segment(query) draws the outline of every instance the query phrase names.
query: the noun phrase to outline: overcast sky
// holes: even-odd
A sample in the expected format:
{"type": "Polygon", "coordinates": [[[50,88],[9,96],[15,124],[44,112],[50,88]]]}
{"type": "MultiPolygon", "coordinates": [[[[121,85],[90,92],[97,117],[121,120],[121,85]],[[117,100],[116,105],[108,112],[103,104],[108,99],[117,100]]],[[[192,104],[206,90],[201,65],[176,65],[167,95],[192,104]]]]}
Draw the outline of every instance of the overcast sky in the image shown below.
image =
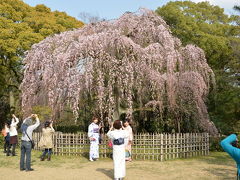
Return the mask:
{"type": "MultiPolygon", "coordinates": [[[[79,19],[79,14],[82,12],[86,12],[99,17],[107,19],[113,19],[117,18],[127,11],[133,12],[137,11],[141,7],[142,7],[154,10],[170,1],[171,0],[22,0],[26,3],[32,6],[36,6],[38,4],[44,4],[49,7],[53,10],[64,11],[68,14],[79,19]]],[[[232,9],[234,5],[240,5],[240,0],[209,0],[210,4],[217,5],[225,9],[226,14],[236,14],[236,12],[232,9]]],[[[203,0],[191,0],[196,2],[200,2],[203,0]]]]}

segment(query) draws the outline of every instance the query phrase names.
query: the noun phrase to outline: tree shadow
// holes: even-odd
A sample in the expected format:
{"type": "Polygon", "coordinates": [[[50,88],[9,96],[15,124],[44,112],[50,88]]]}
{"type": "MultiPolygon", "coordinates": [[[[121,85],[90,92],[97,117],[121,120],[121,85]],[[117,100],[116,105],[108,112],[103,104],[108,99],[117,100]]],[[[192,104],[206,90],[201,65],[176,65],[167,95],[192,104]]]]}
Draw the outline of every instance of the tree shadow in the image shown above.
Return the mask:
{"type": "Polygon", "coordinates": [[[220,178],[218,179],[225,179],[227,180],[236,179],[237,174],[237,170],[232,170],[220,168],[212,168],[208,169],[204,169],[204,171],[210,172],[210,173],[215,175],[216,176],[220,178]]]}
{"type": "Polygon", "coordinates": [[[204,162],[210,165],[218,165],[223,166],[222,168],[218,167],[214,167],[208,168],[203,169],[203,170],[215,175],[216,176],[222,179],[229,179],[227,180],[233,179],[237,179],[232,177],[236,177],[237,172],[236,163],[228,154],[222,153],[221,154],[217,153],[218,154],[213,154],[209,156],[206,156],[200,159],[199,160],[204,162]],[[223,167],[225,166],[226,168],[223,167]],[[230,168],[232,169],[229,169],[230,168]]]}
{"type": "Polygon", "coordinates": [[[114,177],[114,173],[113,169],[101,168],[97,168],[96,171],[98,171],[104,174],[110,178],[113,179],[114,177]]]}
{"type": "Polygon", "coordinates": [[[233,167],[236,167],[236,162],[227,154],[215,154],[211,155],[209,156],[211,157],[207,156],[206,156],[198,160],[205,162],[209,164],[221,165],[233,167]]]}

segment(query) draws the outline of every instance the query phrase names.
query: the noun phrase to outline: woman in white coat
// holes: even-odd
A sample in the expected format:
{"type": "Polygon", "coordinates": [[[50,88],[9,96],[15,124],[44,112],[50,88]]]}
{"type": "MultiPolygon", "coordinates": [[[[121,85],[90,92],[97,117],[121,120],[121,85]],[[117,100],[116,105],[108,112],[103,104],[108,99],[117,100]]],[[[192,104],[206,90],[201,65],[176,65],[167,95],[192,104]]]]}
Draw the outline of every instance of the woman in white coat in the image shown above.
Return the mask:
{"type": "Polygon", "coordinates": [[[107,136],[111,139],[113,146],[113,152],[114,170],[114,178],[115,180],[119,180],[123,179],[126,175],[126,171],[125,156],[125,142],[128,136],[128,134],[124,129],[123,131],[122,123],[120,120],[116,120],[115,122],[114,120],[113,126],[112,126],[107,134],[107,136]]]}

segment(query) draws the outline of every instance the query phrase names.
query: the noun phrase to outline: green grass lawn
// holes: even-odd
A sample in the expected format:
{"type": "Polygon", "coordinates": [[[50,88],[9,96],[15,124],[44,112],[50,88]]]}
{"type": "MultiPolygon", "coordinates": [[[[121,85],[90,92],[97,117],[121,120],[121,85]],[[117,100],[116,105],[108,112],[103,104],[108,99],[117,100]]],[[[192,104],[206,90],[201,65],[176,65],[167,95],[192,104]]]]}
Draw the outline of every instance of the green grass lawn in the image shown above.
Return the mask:
{"type": "MultiPolygon", "coordinates": [[[[198,180],[208,180],[235,179],[236,173],[236,168],[235,163],[226,153],[220,152],[213,152],[208,156],[202,156],[186,159],[178,159],[161,162],[157,161],[151,161],[135,160],[126,164],[127,170],[126,180],[157,180],[161,179],[172,180],[176,179],[189,180],[195,179],[198,180]]],[[[104,180],[113,179],[113,166],[112,159],[109,158],[101,159],[95,162],[89,162],[87,158],[76,156],[53,156],[51,162],[47,161],[41,162],[39,159],[41,152],[33,151],[32,156],[32,167],[36,170],[33,172],[19,172],[19,161],[20,157],[19,150],[17,150],[17,156],[13,157],[6,157],[1,149],[0,158],[0,172],[1,176],[5,174],[4,179],[14,180],[15,179],[33,179],[31,178],[44,180],[51,179],[62,179],[73,180],[77,179],[84,180],[95,180],[93,179],[104,180]]]]}

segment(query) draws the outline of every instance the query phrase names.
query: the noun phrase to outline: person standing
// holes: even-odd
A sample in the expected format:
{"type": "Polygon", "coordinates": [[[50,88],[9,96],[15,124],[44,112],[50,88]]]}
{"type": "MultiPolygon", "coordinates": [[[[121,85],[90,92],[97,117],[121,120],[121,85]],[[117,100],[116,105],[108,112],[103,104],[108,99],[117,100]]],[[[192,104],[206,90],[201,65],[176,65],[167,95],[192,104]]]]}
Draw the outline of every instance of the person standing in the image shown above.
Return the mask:
{"type": "Polygon", "coordinates": [[[40,124],[40,122],[38,117],[36,114],[32,114],[32,115],[24,120],[22,125],[21,128],[22,132],[22,136],[21,141],[22,139],[21,148],[20,166],[20,170],[22,171],[24,170],[28,171],[32,171],[35,170],[31,168],[31,159],[32,141],[32,136],[33,130],[35,130],[40,124]],[[35,124],[32,125],[32,119],[34,119],[36,120],[35,124]],[[26,156],[26,160],[25,158],[26,156]]]}
{"type": "Polygon", "coordinates": [[[128,138],[128,134],[126,130],[123,130],[122,124],[120,120],[115,120],[111,128],[110,128],[108,132],[107,135],[111,140],[113,145],[113,153],[114,171],[114,178],[115,180],[119,180],[123,179],[126,175],[126,171],[125,154],[125,143],[124,143],[127,139],[128,138]]]}
{"type": "Polygon", "coordinates": [[[52,160],[51,159],[52,150],[53,146],[53,141],[52,136],[55,131],[52,124],[54,122],[50,121],[46,121],[44,124],[44,128],[42,130],[42,136],[39,142],[39,147],[43,149],[43,153],[40,159],[42,160],[40,161],[44,161],[45,159],[46,154],[48,154],[48,161],[52,160]]]}
{"type": "Polygon", "coordinates": [[[4,153],[8,154],[9,156],[10,152],[10,137],[9,130],[11,122],[9,121],[7,122],[6,122],[3,129],[2,130],[2,134],[4,137],[4,153]]]}
{"type": "MultiPolygon", "coordinates": [[[[13,113],[12,118],[12,119],[9,131],[10,137],[10,146],[12,146],[12,156],[16,156],[15,149],[18,142],[18,138],[17,125],[19,122],[19,120],[13,113]]],[[[9,154],[6,155],[9,156],[9,154]]]]}
{"type": "Polygon", "coordinates": [[[89,160],[92,161],[97,160],[99,157],[99,137],[100,139],[99,132],[101,127],[97,124],[98,122],[98,118],[94,117],[92,119],[92,123],[89,125],[88,130],[88,136],[90,141],[90,145],[89,160]]]}
{"type": "Polygon", "coordinates": [[[130,119],[126,118],[127,119],[123,120],[124,129],[127,131],[128,135],[128,136],[125,143],[126,153],[126,161],[132,161],[131,155],[132,153],[131,148],[133,140],[133,134],[132,127],[130,125],[130,119]]]}
{"type": "Polygon", "coordinates": [[[240,150],[238,146],[238,142],[237,135],[235,134],[231,134],[231,135],[222,140],[220,144],[221,146],[224,150],[226,152],[234,159],[237,165],[237,180],[240,180],[240,150]]]}

